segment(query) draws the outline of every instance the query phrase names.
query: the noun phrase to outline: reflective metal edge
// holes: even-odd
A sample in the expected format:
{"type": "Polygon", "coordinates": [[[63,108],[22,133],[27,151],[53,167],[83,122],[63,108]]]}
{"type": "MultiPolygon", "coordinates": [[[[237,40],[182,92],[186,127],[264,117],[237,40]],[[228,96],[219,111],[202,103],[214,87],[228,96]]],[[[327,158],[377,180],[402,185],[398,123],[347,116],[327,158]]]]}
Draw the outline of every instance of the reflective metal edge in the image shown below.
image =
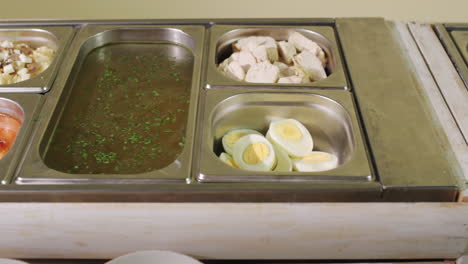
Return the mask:
{"type": "MultiPolygon", "coordinates": [[[[468,91],[468,62],[464,59],[462,54],[461,43],[457,43],[462,40],[457,38],[455,32],[460,31],[465,32],[465,34],[468,34],[468,25],[458,25],[457,27],[453,26],[448,26],[441,24],[435,24],[434,28],[438,35],[447,52],[455,66],[461,77],[468,91]]],[[[466,49],[465,52],[468,57],[468,52],[466,49]]]]}
{"type": "Polygon", "coordinates": [[[277,25],[213,25],[210,29],[210,40],[208,58],[207,64],[205,66],[207,69],[207,80],[204,88],[222,88],[222,86],[238,86],[254,88],[267,88],[275,87],[279,88],[290,87],[292,84],[280,84],[276,83],[270,84],[259,84],[233,80],[220,72],[216,66],[216,49],[219,38],[228,32],[239,29],[269,29],[273,30],[278,29],[297,29],[315,32],[326,38],[330,43],[330,49],[329,49],[335,60],[335,71],[324,80],[303,84],[296,84],[295,87],[299,87],[313,89],[313,88],[342,89],[348,89],[347,81],[344,71],[344,66],[342,62],[342,57],[337,42],[333,25],[321,26],[301,26],[286,24],[281,26],[277,25]]]}
{"type": "Polygon", "coordinates": [[[37,94],[0,94],[0,98],[7,98],[19,104],[24,112],[24,119],[20,130],[12,147],[5,157],[0,160],[0,184],[8,184],[13,176],[17,165],[24,153],[22,151],[28,142],[30,142],[30,134],[36,122],[38,113],[42,105],[44,96],[37,94]]]}
{"type": "Polygon", "coordinates": [[[356,97],[375,162],[376,168],[384,188],[383,199],[405,201],[405,197],[415,193],[422,187],[434,197],[442,198],[446,201],[454,201],[458,191],[456,171],[452,168],[453,164],[448,158],[447,141],[441,137],[437,127],[432,124],[428,109],[429,105],[421,96],[421,88],[416,84],[409,68],[386,22],[379,18],[360,18],[350,19],[336,19],[336,26],[346,59],[354,93],[356,97]],[[448,193],[451,195],[438,195],[442,193],[448,193]]]}
{"type": "Polygon", "coordinates": [[[359,183],[351,182],[337,184],[333,182],[301,183],[230,183],[224,184],[220,183],[204,184],[194,182],[190,184],[142,182],[142,183],[125,185],[119,184],[74,184],[39,185],[18,185],[12,184],[0,185],[0,202],[94,202],[98,203],[107,202],[205,202],[213,203],[230,202],[312,202],[376,202],[381,201],[381,185],[376,182],[359,183]]]}
{"type": "Polygon", "coordinates": [[[462,54],[465,61],[465,64],[468,64],[468,28],[467,26],[466,30],[461,31],[463,30],[453,31],[451,32],[452,36],[456,43],[461,54],[462,54]]]}
{"type": "Polygon", "coordinates": [[[59,74],[52,90],[47,95],[47,99],[41,112],[41,116],[38,128],[23,160],[15,175],[17,184],[46,184],[65,183],[82,184],[97,183],[101,184],[120,183],[137,183],[143,180],[147,182],[186,182],[190,177],[192,153],[195,127],[195,121],[197,109],[201,62],[203,54],[203,45],[205,28],[201,26],[168,26],[112,25],[113,26],[105,25],[100,26],[84,25],[80,30],[71,45],[68,53],[66,59],[63,64],[63,69],[59,74]],[[97,175],[85,174],[81,175],[69,174],[61,172],[48,168],[43,161],[40,152],[40,144],[52,119],[55,109],[60,104],[65,104],[69,94],[63,92],[68,79],[76,69],[74,68],[75,62],[78,58],[83,43],[91,37],[101,32],[120,28],[131,28],[135,29],[144,28],[173,28],[181,30],[193,38],[195,45],[194,49],[188,48],[193,51],[194,59],[194,63],[193,76],[191,88],[191,95],[187,128],[185,148],[179,158],[182,157],[186,160],[180,169],[173,163],[167,167],[162,169],[150,172],[133,175],[117,175],[113,174],[97,175]]]}
{"type": "MultiPolygon", "coordinates": [[[[212,89],[204,91],[200,97],[201,104],[204,108],[199,110],[203,117],[200,130],[198,147],[194,152],[198,158],[195,159],[196,164],[193,171],[195,173],[194,177],[200,182],[297,182],[314,182],[327,181],[344,182],[348,181],[355,182],[367,182],[375,179],[372,175],[368,159],[361,132],[352,100],[351,92],[345,91],[332,90],[328,91],[316,91],[309,93],[304,93],[304,91],[291,89],[286,88],[280,91],[253,91],[246,88],[240,89],[227,89],[212,89]],[[266,98],[269,95],[283,95],[291,97],[295,96],[301,98],[291,103],[291,108],[295,102],[296,105],[304,102],[302,97],[307,96],[322,96],[338,103],[349,116],[351,125],[354,135],[354,139],[355,149],[348,161],[337,168],[329,171],[310,173],[302,173],[294,172],[290,173],[280,172],[256,172],[231,168],[223,163],[214,155],[211,142],[213,142],[212,123],[213,113],[218,104],[236,95],[248,95],[250,94],[254,96],[264,94],[266,98]]],[[[273,102],[268,100],[261,103],[273,102]]]]}
{"type": "Polygon", "coordinates": [[[18,27],[19,26],[11,27],[7,27],[8,25],[0,24],[0,32],[7,30],[12,31],[20,30],[27,31],[39,30],[51,33],[56,39],[55,41],[58,48],[57,48],[55,57],[47,69],[32,79],[8,85],[0,85],[0,93],[44,93],[49,91],[56,77],[58,71],[64,58],[64,55],[72,39],[75,32],[75,28],[70,26],[43,26],[37,27],[30,25],[18,27]]]}
{"type": "Polygon", "coordinates": [[[33,25],[37,26],[60,25],[81,25],[85,24],[102,25],[123,25],[121,24],[130,25],[191,25],[198,24],[196,25],[229,24],[240,24],[244,25],[248,24],[255,25],[263,24],[267,23],[273,25],[281,25],[285,24],[300,25],[330,25],[334,23],[334,18],[241,18],[243,19],[235,18],[214,19],[204,18],[198,19],[132,19],[110,20],[109,19],[103,20],[64,20],[60,19],[36,21],[26,20],[22,20],[0,19],[0,23],[9,26],[14,26],[33,25]]]}

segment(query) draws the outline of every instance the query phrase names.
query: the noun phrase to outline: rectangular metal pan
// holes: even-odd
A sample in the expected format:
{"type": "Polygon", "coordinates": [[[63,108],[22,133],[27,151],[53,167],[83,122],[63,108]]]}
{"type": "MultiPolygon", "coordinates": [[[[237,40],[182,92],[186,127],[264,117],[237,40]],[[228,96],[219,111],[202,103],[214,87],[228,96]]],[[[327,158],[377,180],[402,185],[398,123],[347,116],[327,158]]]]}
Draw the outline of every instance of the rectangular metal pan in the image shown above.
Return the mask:
{"type": "MultiPolygon", "coordinates": [[[[15,117],[18,116],[18,119],[22,121],[21,125],[14,142],[10,149],[2,159],[0,159],[0,180],[2,184],[8,184],[13,176],[15,170],[18,162],[23,155],[23,150],[24,148],[30,140],[30,133],[34,125],[37,121],[37,115],[42,105],[43,97],[42,95],[34,94],[0,94],[0,112],[8,114],[15,117]]],[[[1,123],[0,127],[3,127],[1,123]]]]}
{"type": "Polygon", "coordinates": [[[454,37],[455,42],[457,45],[460,52],[463,56],[466,64],[468,64],[468,27],[467,25],[467,29],[463,31],[453,31],[451,32],[453,39],[454,37]]]}
{"type": "Polygon", "coordinates": [[[52,48],[55,52],[55,57],[49,67],[35,77],[21,82],[5,85],[0,85],[0,93],[45,93],[50,89],[55,79],[65,52],[75,32],[74,26],[40,26],[36,27],[30,26],[5,27],[0,25],[0,41],[6,40],[27,42],[32,47],[46,46],[52,48]]]}
{"type": "MultiPolygon", "coordinates": [[[[16,184],[51,183],[134,183],[143,180],[147,182],[184,182],[190,177],[192,153],[199,85],[199,75],[202,56],[204,32],[204,26],[129,26],[125,25],[99,26],[87,25],[82,28],[77,35],[64,62],[64,67],[54,84],[54,89],[49,94],[41,115],[41,119],[38,130],[24,161],[17,173],[16,184]],[[57,155],[46,163],[54,138],[61,125],[68,123],[61,118],[73,116],[67,108],[71,105],[88,104],[87,98],[94,98],[97,92],[97,84],[101,79],[84,80],[87,75],[99,70],[86,62],[87,55],[96,50],[96,66],[101,60],[105,61],[111,58],[119,58],[142,57],[141,52],[147,52],[141,50],[139,44],[161,45],[168,48],[169,54],[160,56],[169,56],[177,63],[184,63],[185,58],[180,58],[188,54],[193,57],[193,64],[188,83],[189,88],[187,103],[185,131],[184,137],[185,141],[180,154],[167,166],[148,171],[133,173],[119,172],[116,165],[115,171],[97,172],[77,172],[60,169],[51,168],[50,164],[56,164],[61,156],[57,155]],[[108,54],[97,48],[107,45],[119,44],[122,49],[113,55],[114,50],[108,54]],[[75,90],[90,88],[86,91],[75,90]]],[[[135,105],[128,105],[126,109],[119,109],[124,113],[138,107],[139,101],[156,99],[158,92],[148,93],[149,86],[144,84],[140,86],[147,93],[136,99],[132,98],[121,98],[120,101],[135,100],[135,105]]],[[[169,75],[171,69],[167,67],[158,70],[153,76],[169,75]]],[[[164,143],[162,139],[158,143],[156,139],[148,143],[148,147],[164,143]]],[[[96,111],[96,115],[100,114],[103,110],[99,108],[94,109],[90,106],[86,111],[96,111]]],[[[99,155],[90,153],[89,158],[98,162],[99,155]]],[[[119,84],[109,88],[116,90],[123,85],[119,84]]],[[[135,170],[139,170],[140,164],[135,163],[135,170]]],[[[137,82],[140,80],[131,80],[129,76],[127,82],[137,82]]],[[[123,129],[131,125],[124,122],[123,129]]],[[[105,77],[114,80],[120,77],[105,77]]],[[[154,59],[161,54],[154,54],[154,59]]],[[[134,126],[140,126],[137,121],[134,126]]],[[[116,126],[122,122],[115,122],[116,126]]],[[[147,115],[151,115],[148,109],[147,115]]]]}
{"type": "Polygon", "coordinates": [[[455,67],[463,80],[465,85],[468,90],[468,64],[467,60],[468,46],[468,39],[467,35],[468,29],[468,24],[436,24],[434,28],[452,61],[454,63],[455,67]]]}
{"type": "Polygon", "coordinates": [[[231,45],[241,38],[251,36],[268,36],[273,37],[276,41],[283,40],[287,40],[290,34],[294,32],[299,32],[304,36],[316,42],[325,52],[328,60],[326,68],[328,73],[328,77],[319,81],[300,84],[294,84],[294,86],[304,88],[348,89],[343,63],[334,29],[332,25],[303,26],[281,25],[215,25],[210,28],[210,42],[207,66],[207,79],[206,88],[219,88],[225,86],[249,86],[249,88],[275,87],[279,88],[290,87],[292,84],[266,83],[253,83],[236,80],[225,75],[217,68],[218,64],[232,53],[231,45]]]}
{"type": "Polygon", "coordinates": [[[199,182],[246,182],[265,181],[269,182],[306,181],[357,181],[365,182],[373,180],[370,167],[353,103],[351,93],[347,91],[319,91],[312,93],[305,93],[300,90],[291,91],[284,89],[280,91],[267,91],[259,92],[245,89],[210,89],[205,92],[201,104],[205,108],[200,110],[203,116],[200,137],[200,149],[195,151],[199,168],[195,176],[199,182]],[[293,118],[301,122],[310,132],[314,141],[314,149],[335,154],[338,158],[340,165],[336,168],[328,171],[307,173],[303,172],[257,172],[238,169],[227,166],[217,157],[222,151],[221,137],[231,129],[245,128],[257,130],[265,136],[270,122],[279,118],[293,118]]]}

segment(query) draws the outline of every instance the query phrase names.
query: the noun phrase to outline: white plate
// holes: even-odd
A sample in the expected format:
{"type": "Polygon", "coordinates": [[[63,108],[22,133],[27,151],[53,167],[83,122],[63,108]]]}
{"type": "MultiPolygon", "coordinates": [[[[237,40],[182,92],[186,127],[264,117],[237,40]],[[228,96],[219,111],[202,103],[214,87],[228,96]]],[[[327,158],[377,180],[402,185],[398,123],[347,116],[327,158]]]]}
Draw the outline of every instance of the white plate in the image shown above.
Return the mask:
{"type": "Polygon", "coordinates": [[[202,263],[188,256],[181,254],[169,251],[162,251],[155,250],[151,251],[143,251],[132,253],[127,255],[121,256],[110,261],[104,264],[202,264],[202,263]]]}
{"type": "Polygon", "coordinates": [[[28,264],[28,263],[21,261],[11,259],[1,258],[0,259],[0,264],[28,264]]]}

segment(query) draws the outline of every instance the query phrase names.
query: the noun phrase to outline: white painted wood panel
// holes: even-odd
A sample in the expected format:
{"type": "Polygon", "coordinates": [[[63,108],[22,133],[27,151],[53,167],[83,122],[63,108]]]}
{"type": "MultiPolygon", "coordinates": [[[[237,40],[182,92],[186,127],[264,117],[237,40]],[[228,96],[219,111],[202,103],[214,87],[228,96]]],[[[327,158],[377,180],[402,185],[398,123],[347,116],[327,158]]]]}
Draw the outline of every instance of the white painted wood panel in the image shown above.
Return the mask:
{"type": "Polygon", "coordinates": [[[420,203],[416,204],[404,203],[357,203],[249,204],[200,203],[174,204],[127,204],[97,203],[93,204],[53,203],[2,203],[0,207],[0,256],[20,258],[111,258],[133,251],[149,249],[163,249],[176,251],[202,259],[393,259],[397,258],[410,259],[421,258],[454,259],[463,255],[468,249],[468,203],[420,203]]]}

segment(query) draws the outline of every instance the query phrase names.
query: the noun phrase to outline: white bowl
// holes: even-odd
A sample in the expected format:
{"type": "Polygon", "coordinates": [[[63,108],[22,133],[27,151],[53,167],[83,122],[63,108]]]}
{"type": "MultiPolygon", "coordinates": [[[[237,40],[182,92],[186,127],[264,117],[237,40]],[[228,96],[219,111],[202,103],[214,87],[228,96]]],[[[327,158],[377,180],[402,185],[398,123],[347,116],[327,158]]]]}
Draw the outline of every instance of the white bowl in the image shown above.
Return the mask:
{"type": "Polygon", "coordinates": [[[0,259],[0,264],[28,264],[28,263],[21,261],[11,259],[1,258],[0,259]]]}
{"type": "Polygon", "coordinates": [[[151,250],[153,251],[141,251],[118,257],[110,261],[104,264],[202,264],[202,263],[191,257],[181,254],[169,251],[151,250]]]}

